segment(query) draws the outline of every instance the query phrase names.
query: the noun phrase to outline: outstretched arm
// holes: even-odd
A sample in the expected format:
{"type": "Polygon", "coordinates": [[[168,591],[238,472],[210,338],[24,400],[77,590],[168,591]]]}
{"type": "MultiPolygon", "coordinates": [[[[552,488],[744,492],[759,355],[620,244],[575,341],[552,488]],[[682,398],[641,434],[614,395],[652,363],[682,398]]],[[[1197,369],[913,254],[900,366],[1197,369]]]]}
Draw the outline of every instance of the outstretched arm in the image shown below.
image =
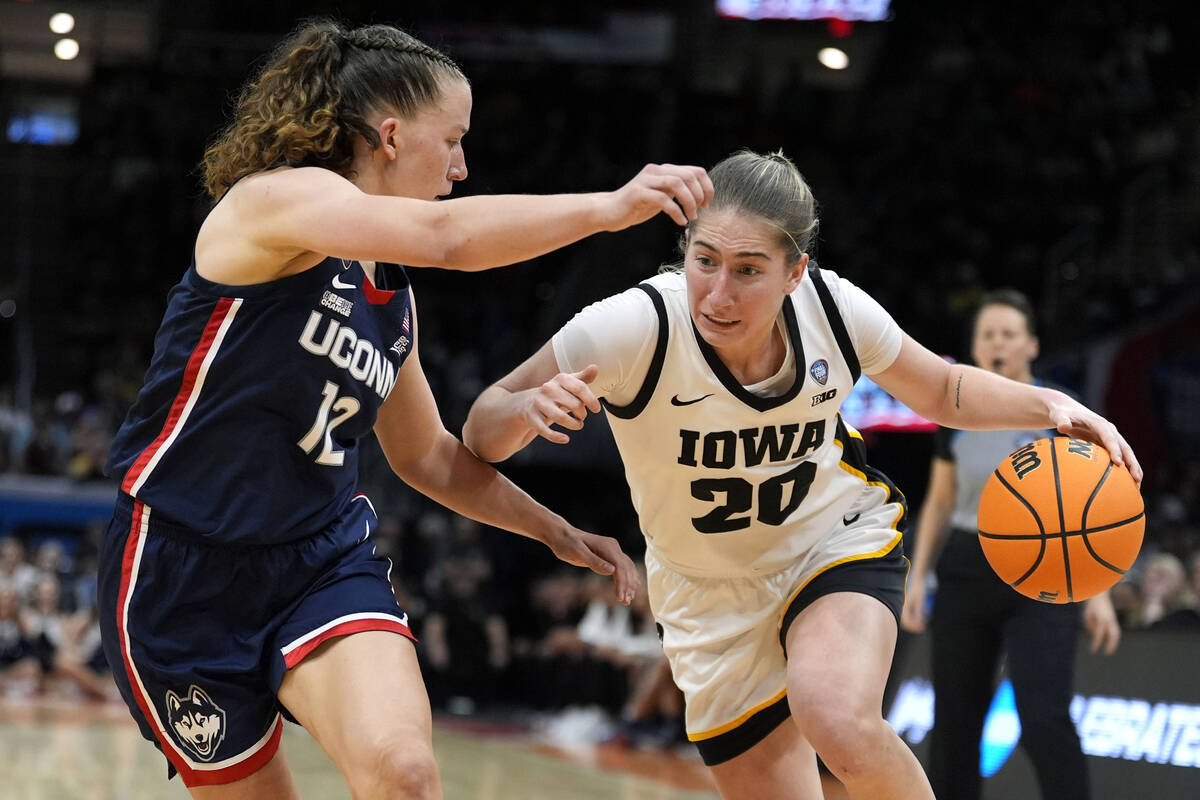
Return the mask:
{"type": "Polygon", "coordinates": [[[237,266],[238,273],[215,278],[232,284],[265,281],[308,268],[326,256],[473,271],[511,264],[539,256],[596,233],[623,229],[664,213],[683,226],[712,198],[712,183],[700,167],[649,164],[620,189],[608,192],[548,195],[478,195],[439,202],[364,193],[341,175],[316,167],[281,169],[249,177],[236,185],[206,223],[197,244],[197,258],[228,271],[237,266]]]}
{"type": "Polygon", "coordinates": [[[1051,428],[1062,434],[1090,441],[1105,448],[1115,463],[1125,465],[1139,485],[1144,474],[1131,448],[1112,423],[1062,392],[1017,382],[978,368],[961,364],[951,365],[905,334],[899,355],[890,367],[871,377],[879,385],[918,414],[947,427],[978,430],[1051,428]]]}
{"type": "Polygon", "coordinates": [[[433,397],[414,350],[400,370],[391,395],[380,410],[375,429],[385,455],[396,474],[410,486],[461,515],[544,542],[560,560],[613,577],[619,600],[628,605],[640,584],[636,568],[615,539],[581,531],[539,503],[489,465],[479,459],[443,427],[433,397]]]}
{"type": "Polygon", "coordinates": [[[569,435],[549,427],[556,424],[568,430],[581,430],[588,412],[599,413],[602,407],[588,385],[596,378],[597,368],[593,364],[576,373],[560,372],[551,342],[547,342],[536,353],[499,381],[486,389],[472,405],[463,432],[465,444],[482,459],[493,462],[502,461],[527,445],[538,435],[562,445],[569,441],[569,435]]]}

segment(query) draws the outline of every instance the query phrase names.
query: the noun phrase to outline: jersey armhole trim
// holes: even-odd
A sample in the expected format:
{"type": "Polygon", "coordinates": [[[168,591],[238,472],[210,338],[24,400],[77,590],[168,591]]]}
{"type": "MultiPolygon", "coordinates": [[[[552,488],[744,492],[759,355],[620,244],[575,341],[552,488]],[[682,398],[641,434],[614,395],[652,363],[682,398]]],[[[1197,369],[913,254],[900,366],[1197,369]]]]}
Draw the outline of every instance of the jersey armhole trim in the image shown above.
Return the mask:
{"type": "Polygon", "coordinates": [[[820,274],[820,269],[814,263],[807,268],[812,281],[844,359],[851,372],[853,380],[856,384],[861,374],[861,367],[844,322],[829,289],[820,274]]]}
{"type": "Polygon", "coordinates": [[[598,400],[607,412],[621,419],[632,419],[644,410],[657,386],[665,360],[669,331],[667,314],[664,302],[658,290],[645,282],[636,286],[649,296],[658,317],[658,332],[653,356],[645,378],[637,394],[631,402],[623,406],[612,404],[603,398],[598,400]]]}

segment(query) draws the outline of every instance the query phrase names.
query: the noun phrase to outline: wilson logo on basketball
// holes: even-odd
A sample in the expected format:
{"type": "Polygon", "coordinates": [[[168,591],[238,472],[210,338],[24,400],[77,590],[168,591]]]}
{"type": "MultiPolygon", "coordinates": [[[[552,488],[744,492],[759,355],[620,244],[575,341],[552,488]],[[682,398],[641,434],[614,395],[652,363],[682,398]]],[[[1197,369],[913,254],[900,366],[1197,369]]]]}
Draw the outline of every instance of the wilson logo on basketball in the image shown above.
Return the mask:
{"type": "Polygon", "coordinates": [[[1012,468],[1019,480],[1023,480],[1026,475],[1043,465],[1032,443],[1013,452],[1009,457],[1012,468]]]}

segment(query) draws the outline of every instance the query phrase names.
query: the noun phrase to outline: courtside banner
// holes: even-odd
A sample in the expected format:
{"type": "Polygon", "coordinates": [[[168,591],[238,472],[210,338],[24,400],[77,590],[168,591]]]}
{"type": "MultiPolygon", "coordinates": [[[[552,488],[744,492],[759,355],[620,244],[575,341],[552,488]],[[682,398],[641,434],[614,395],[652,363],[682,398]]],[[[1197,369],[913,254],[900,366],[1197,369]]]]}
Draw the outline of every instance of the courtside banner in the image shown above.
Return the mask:
{"type": "MultiPolygon", "coordinates": [[[[1159,800],[1195,800],[1200,797],[1200,632],[1125,631],[1119,650],[1112,656],[1092,655],[1083,642],[1077,657],[1075,693],[1070,710],[1090,767],[1094,800],[1123,800],[1147,796],[1159,800]]],[[[980,757],[981,774],[985,775],[983,800],[1002,800],[1038,796],[1031,764],[1019,746],[1020,726],[1010,682],[1001,673],[985,725],[980,757]]],[[[928,732],[933,720],[935,697],[930,681],[928,634],[904,636],[886,709],[888,720],[924,763],[928,764],[928,732]]]]}

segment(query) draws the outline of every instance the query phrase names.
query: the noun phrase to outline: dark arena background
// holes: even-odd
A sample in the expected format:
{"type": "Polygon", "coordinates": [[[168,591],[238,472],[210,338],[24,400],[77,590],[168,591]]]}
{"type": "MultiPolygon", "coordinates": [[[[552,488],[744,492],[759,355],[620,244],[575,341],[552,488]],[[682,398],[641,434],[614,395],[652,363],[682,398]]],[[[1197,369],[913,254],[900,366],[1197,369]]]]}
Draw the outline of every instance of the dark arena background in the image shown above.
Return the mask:
{"type": "MultiPolygon", "coordinates": [[[[475,100],[465,149],[470,176],[453,194],[613,190],[648,161],[710,165],[739,148],[782,149],[806,176],[821,206],[816,260],[868,290],[917,340],[952,359],[970,360],[965,347],[973,307],[985,290],[1013,286],[1032,298],[1040,319],[1038,375],[1071,390],[1118,425],[1144,464],[1147,524],[1142,556],[1113,592],[1126,635],[1114,657],[1091,655],[1081,640],[1073,711],[1099,800],[1200,798],[1200,156],[1200,11],[1192,0],[696,0],[658,4],[613,2],[232,2],[0,0],[0,540],[0,583],[49,583],[51,612],[84,621],[77,647],[85,649],[98,543],[117,491],[101,470],[109,444],[145,374],[167,293],[188,266],[195,233],[208,208],[197,167],[206,144],[227,119],[236,91],[269,49],[307,15],[397,24],[458,60],[471,81],[475,100]]],[[[373,443],[361,466],[361,483],[382,519],[376,546],[394,560],[393,579],[418,632],[435,619],[450,663],[425,664],[448,798],[713,798],[716,790],[670,717],[629,720],[626,707],[637,667],[661,657],[636,610],[620,632],[604,627],[606,590],[577,570],[562,571],[546,547],[454,516],[399,483],[373,443]]],[[[525,264],[473,275],[410,269],[420,310],[422,360],[448,429],[458,434],[474,397],[538,347],[581,306],[628,287],[675,257],[679,229],[662,217],[621,233],[599,235],[525,264]]],[[[103,668],[13,674],[0,662],[0,798],[185,797],[105,682],[103,668]]],[[[635,559],[645,550],[608,426],[597,416],[568,448],[536,443],[500,468],[576,526],[617,537],[635,559]]],[[[931,427],[864,380],[842,411],[866,435],[870,456],[920,508],[933,450],[931,427]]],[[[924,760],[933,712],[926,635],[902,634],[884,714],[924,760]]],[[[989,800],[1037,797],[1003,670],[980,756],[989,800]]],[[[347,796],[334,767],[299,727],[289,726],[289,754],[309,797],[347,796]]],[[[11,620],[39,601],[22,595],[11,620]]],[[[837,782],[826,780],[827,797],[845,797],[837,782]]]]}

